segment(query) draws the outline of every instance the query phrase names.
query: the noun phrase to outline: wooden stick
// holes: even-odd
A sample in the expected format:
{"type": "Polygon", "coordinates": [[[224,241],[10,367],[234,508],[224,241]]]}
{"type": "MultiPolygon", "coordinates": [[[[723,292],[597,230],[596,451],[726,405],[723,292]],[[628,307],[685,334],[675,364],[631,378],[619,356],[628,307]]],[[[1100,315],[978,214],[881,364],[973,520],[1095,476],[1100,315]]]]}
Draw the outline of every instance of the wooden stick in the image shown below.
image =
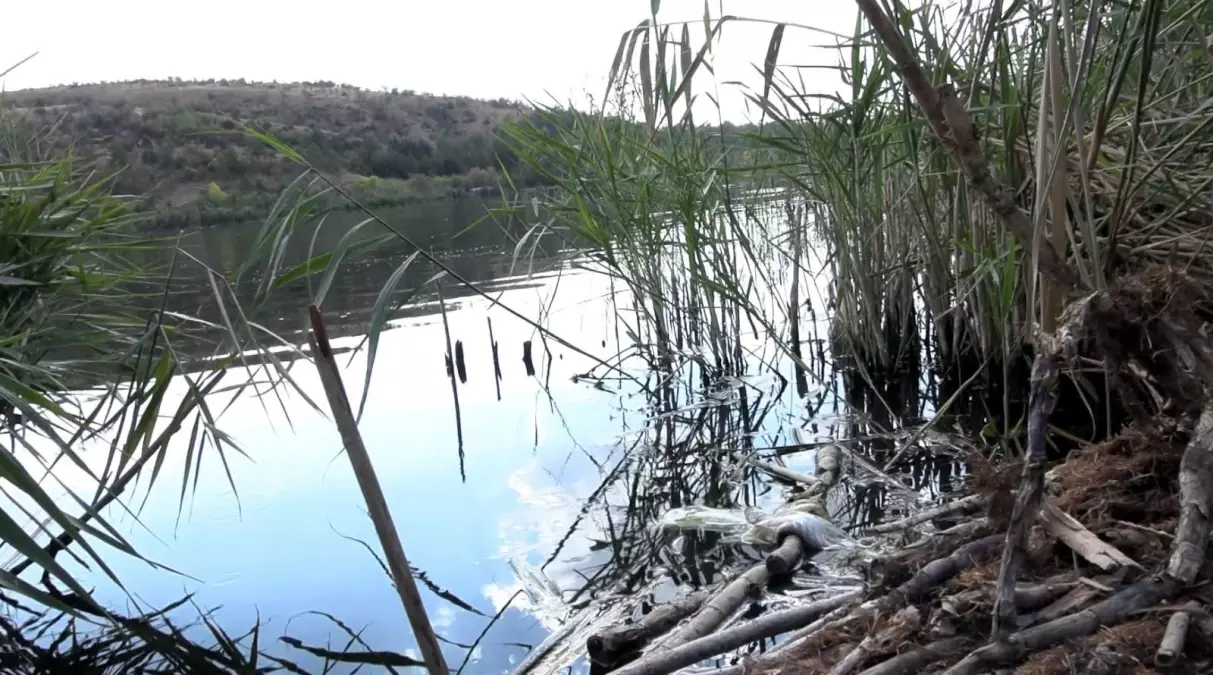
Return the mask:
{"type": "Polygon", "coordinates": [[[1047,452],[1045,436],[1049,417],[1056,405],[1059,357],[1038,355],[1033,365],[1028,420],[1028,451],[1004,544],[994,605],[992,635],[997,641],[1017,629],[1017,612],[1014,600],[1014,592],[1019,567],[1023,558],[1028,528],[1035,519],[1042,497],[1047,452]]]}
{"type": "Polygon", "coordinates": [[[744,658],[741,663],[712,671],[712,675],[744,675],[748,673],[763,672],[773,667],[782,660],[785,651],[801,642],[821,628],[844,617],[852,608],[848,605],[843,605],[817,619],[810,624],[789,634],[785,640],[759,656],[755,658],[744,658]]]}
{"type": "Polygon", "coordinates": [[[429,620],[385,499],[359,431],[329,341],[321,313],[314,304],[308,307],[313,333],[309,336],[316,366],[349,459],[385,555],[386,561],[394,583],[416,638],[427,669],[431,675],[446,675],[449,671],[437,639],[429,620]]]}
{"type": "Polygon", "coordinates": [[[865,670],[859,675],[913,675],[918,673],[928,666],[939,661],[958,658],[972,641],[962,637],[954,637],[939,640],[926,645],[901,654],[865,670]]]}
{"type": "Polygon", "coordinates": [[[804,543],[797,535],[788,535],[783,538],[779,547],[766,556],[765,564],[770,577],[780,577],[791,573],[797,568],[804,554],[804,543]]]}
{"type": "Polygon", "coordinates": [[[703,636],[670,649],[655,652],[616,671],[616,675],[664,675],[758,640],[766,639],[805,626],[820,616],[856,601],[862,597],[862,591],[856,590],[806,605],[770,614],[712,635],[703,636]]]}
{"type": "Polygon", "coordinates": [[[1182,458],[1179,473],[1180,495],[1180,517],[1176,528],[1171,554],[1166,572],[1186,585],[1194,582],[1205,559],[1210,529],[1210,514],[1213,510],[1213,397],[1209,397],[1182,458]]]}
{"type": "Polygon", "coordinates": [[[988,495],[975,494],[931,509],[922,511],[898,520],[868,528],[863,533],[867,535],[893,533],[908,529],[922,523],[944,516],[976,509],[988,502],[988,495]]]}
{"type": "Polygon", "coordinates": [[[703,637],[715,630],[742,605],[746,598],[756,595],[764,589],[770,577],[765,562],[751,568],[728,584],[716,595],[707,601],[688,623],[655,648],[659,651],[670,650],[703,637]]]}
{"type": "Polygon", "coordinates": [[[751,458],[749,461],[754,467],[775,478],[796,484],[801,484],[811,487],[817,484],[817,479],[801,472],[785,467],[772,464],[759,460],[751,458]]]}
{"type": "Polygon", "coordinates": [[[1190,610],[1200,610],[1200,602],[1192,601],[1184,605],[1183,609],[1174,613],[1169,620],[1163,636],[1154,658],[1155,664],[1161,668],[1169,668],[1175,665],[1183,653],[1191,618],[1190,610]]]}
{"type": "Polygon", "coordinates": [[[704,591],[690,593],[673,602],[659,606],[635,622],[606,629],[587,638],[587,653],[594,662],[605,664],[614,663],[621,656],[642,648],[654,638],[664,634],[676,626],[679,622],[699,609],[710,595],[704,591]]]}
{"type": "Polygon", "coordinates": [[[436,285],[445,338],[447,365],[453,399],[457,437],[457,448],[461,481],[466,483],[465,457],[463,438],[460,401],[456,379],[454,359],[452,353],[452,347],[446,308],[440,281],[436,285]]]}
{"type": "Polygon", "coordinates": [[[1164,575],[1146,578],[1085,610],[1018,632],[1001,641],[994,642],[971,653],[947,671],[944,675],[976,675],[990,671],[992,664],[1017,663],[1033,652],[1094,632],[1101,626],[1116,623],[1177,593],[1182,587],[1172,576],[1164,575]]]}

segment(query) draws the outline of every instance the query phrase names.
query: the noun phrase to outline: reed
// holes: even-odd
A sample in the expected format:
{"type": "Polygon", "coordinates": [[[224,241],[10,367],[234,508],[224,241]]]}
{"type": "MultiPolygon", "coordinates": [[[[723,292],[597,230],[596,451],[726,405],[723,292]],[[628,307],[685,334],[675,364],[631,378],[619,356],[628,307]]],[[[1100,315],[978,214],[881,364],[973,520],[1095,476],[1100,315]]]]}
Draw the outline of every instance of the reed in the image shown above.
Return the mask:
{"type": "MultiPolygon", "coordinates": [[[[898,27],[932,87],[950,83],[973,119],[980,153],[1025,218],[1023,231],[1009,232],[944,148],[896,68],[896,59],[863,18],[836,46],[840,92],[811,91],[779,54],[792,33],[821,35],[806,26],[706,14],[702,22],[660,22],[656,13],[622,36],[611,73],[613,97],[590,113],[546,108],[547,126],[514,125],[506,129],[517,153],[545,172],[555,187],[543,204],[557,224],[589,244],[598,263],[642,299],[631,329],[663,359],[684,325],[694,344],[723,360],[744,340],[734,326],[747,324],[800,366],[798,295],[808,276],[831,285],[830,345],[869,383],[916,374],[923,354],[950,378],[952,391],[974,371],[986,369],[990,380],[1014,380],[1043,336],[1052,333],[1071,292],[1046,274],[1061,265],[1076,271],[1078,288],[1101,289],[1116,275],[1152,263],[1170,263],[1213,281],[1213,259],[1205,242],[1213,227],[1209,185],[1213,61],[1203,4],[1195,2],[1055,2],[877,2],[898,27]],[[712,62],[724,23],[773,23],[770,45],[753,59],[763,78],[746,95],[762,116],[759,124],[739,134],[715,120],[705,126],[696,92],[714,91],[712,62]],[[778,201],[804,206],[811,218],[761,218],[754,215],[778,201]],[[827,263],[819,275],[806,266],[803,246],[816,250],[827,263]]],[[[1004,381],[1000,415],[1009,430],[1019,418],[1004,381]]]]}
{"type": "MultiPolygon", "coordinates": [[[[31,139],[37,137],[0,110],[0,477],[5,485],[0,506],[0,582],[15,613],[5,635],[48,630],[41,643],[21,645],[29,659],[44,658],[52,671],[55,663],[94,659],[106,668],[145,668],[150,672],[181,672],[184,661],[198,660],[197,672],[220,672],[225,657],[240,658],[249,636],[229,639],[208,618],[203,619],[216,642],[232,646],[231,654],[198,647],[162,616],[131,596],[132,619],[97,604],[89,589],[97,580],[80,578],[61,562],[65,550],[82,566],[125,588],[110,566],[115,556],[144,557],[109,521],[115,514],[141,516],[140,494],[155,489],[178,491],[181,507],[196,485],[202,459],[224,465],[243,451],[220,426],[223,407],[233,397],[252,390],[268,406],[284,387],[297,389],[284,361],[302,352],[259,323],[255,305],[239,303],[232,279],[191,257],[171,239],[142,236],[128,198],[112,194],[113,175],[99,174],[69,156],[43,156],[31,139]],[[175,305],[173,292],[182,275],[191,275],[213,290],[211,308],[206,316],[175,305]],[[169,453],[182,453],[178,476],[166,470],[169,453]],[[147,264],[145,259],[163,259],[171,253],[169,264],[147,264]]],[[[248,658],[257,662],[256,634],[248,658]]]]}

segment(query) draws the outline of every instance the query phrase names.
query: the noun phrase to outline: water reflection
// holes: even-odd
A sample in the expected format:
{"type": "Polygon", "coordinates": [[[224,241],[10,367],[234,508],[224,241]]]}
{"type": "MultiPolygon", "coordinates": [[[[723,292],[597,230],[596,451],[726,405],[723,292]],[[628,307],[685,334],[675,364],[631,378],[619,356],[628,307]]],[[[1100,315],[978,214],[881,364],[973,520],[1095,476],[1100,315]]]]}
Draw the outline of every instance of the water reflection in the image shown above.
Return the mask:
{"type": "MultiPolygon", "coordinates": [[[[754,551],[720,544],[719,535],[691,532],[673,542],[653,525],[668,509],[695,504],[723,508],[772,508],[785,493],[737,458],[750,453],[812,472],[811,452],[799,452],[803,436],[841,440],[853,456],[881,467],[909,436],[896,434],[905,421],[931,416],[931,407],[912,386],[873,397],[830,365],[821,339],[811,338],[815,372],[798,395],[791,363],[760,348],[715,361],[697,357],[688,336],[671,372],[653,372],[640,356],[628,364],[636,378],[584,379],[597,363],[633,346],[614,319],[630,300],[603,276],[580,268],[576,254],[556,238],[528,241],[521,255],[517,243],[526,224],[487,225],[454,238],[485,211],[486,204],[446,202],[432,213],[385,214],[425,231],[445,261],[501,303],[543,323],[590,355],[563,348],[486,298],[446,284],[440,306],[427,265],[410,268],[396,295],[410,300],[395,311],[380,341],[361,427],[411,562],[449,597],[425,590],[427,607],[451,664],[472,653],[466,673],[510,672],[551,632],[579,622],[618,620],[639,601],[662,602],[677,587],[699,588],[717,583],[754,551]],[[447,337],[439,307],[445,307],[451,340],[462,345],[463,372],[457,378],[466,479],[461,476],[456,419],[446,365],[447,337]]],[[[381,567],[360,541],[378,547],[334,427],[297,395],[281,391],[282,401],[245,397],[228,407],[219,424],[248,454],[203,460],[196,487],[171,484],[188,460],[179,444],[170,455],[138,518],[115,507],[109,514],[144,555],[187,576],[175,575],[116,553],[113,568],[143,603],[161,607],[190,592],[201,607],[222,607],[216,617],[235,634],[259,620],[264,625],[263,645],[316,673],[324,661],[273,641],[284,634],[311,645],[342,649],[350,640],[320,610],[346,623],[372,648],[417,656],[408,625],[381,567]]],[[[350,264],[334,278],[323,305],[352,400],[362,399],[367,352],[359,349],[380,290],[406,252],[388,247],[350,264]]],[[[913,505],[913,493],[937,494],[959,477],[960,467],[931,453],[913,452],[902,491],[855,471],[829,501],[830,514],[841,524],[864,524],[913,505]]],[[[187,251],[215,269],[236,268],[256,233],[255,226],[207,229],[182,241],[187,251]]],[[[300,281],[259,311],[278,331],[302,343],[303,311],[316,289],[300,281]]],[[[336,244],[357,218],[337,213],[315,233],[293,239],[292,262],[336,244]]],[[[217,321],[211,286],[187,273],[177,282],[175,303],[217,321]]],[[[826,336],[824,292],[819,288],[807,300],[814,309],[802,335],[826,336]]],[[[324,400],[311,365],[298,362],[291,375],[312,400],[324,400]]],[[[124,606],[124,593],[94,573],[100,601],[124,606]]],[[[544,662],[547,669],[589,670],[575,652],[544,662]]]]}

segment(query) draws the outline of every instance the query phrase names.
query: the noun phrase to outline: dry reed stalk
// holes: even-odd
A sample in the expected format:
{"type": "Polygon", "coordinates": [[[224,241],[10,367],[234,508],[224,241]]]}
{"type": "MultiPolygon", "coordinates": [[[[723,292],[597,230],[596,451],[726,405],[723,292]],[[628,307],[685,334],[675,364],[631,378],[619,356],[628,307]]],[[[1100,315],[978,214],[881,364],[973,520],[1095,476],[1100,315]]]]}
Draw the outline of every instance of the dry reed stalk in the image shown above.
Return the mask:
{"type": "Polygon", "coordinates": [[[431,675],[447,675],[449,671],[436,636],[431,625],[381,488],[352,411],[328,337],[321,313],[315,305],[309,305],[312,333],[309,337],[316,366],[349,459],[386,558],[387,565],[413,631],[427,669],[431,675]]]}

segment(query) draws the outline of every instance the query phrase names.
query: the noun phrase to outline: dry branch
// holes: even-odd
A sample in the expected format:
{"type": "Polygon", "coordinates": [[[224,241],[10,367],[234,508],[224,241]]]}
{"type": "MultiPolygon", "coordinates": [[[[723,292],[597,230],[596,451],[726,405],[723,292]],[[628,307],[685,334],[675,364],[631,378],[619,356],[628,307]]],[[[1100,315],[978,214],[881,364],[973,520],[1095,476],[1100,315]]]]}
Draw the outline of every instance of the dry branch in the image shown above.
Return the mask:
{"type": "Polygon", "coordinates": [[[934,508],[925,510],[898,520],[874,526],[863,531],[867,535],[892,533],[902,531],[931,520],[945,516],[975,510],[988,502],[988,496],[979,494],[968,496],[934,508]]]}
{"type": "Polygon", "coordinates": [[[993,639],[1000,639],[1014,630],[1017,624],[1017,612],[1014,600],[1014,592],[1019,568],[1022,562],[1027,531],[1034,520],[1043,495],[1044,477],[1047,454],[1045,437],[1049,418],[1056,404],[1059,358],[1039,355],[1033,364],[1028,419],[1027,455],[1003,549],[993,613],[993,639]]]}
{"type": "Polygon", "coordinates": [[[884,644],[899,644],[912,634],[917,631],[921,624],[922,619],[920,611],[914,606],[909,606],[901,610],[890,620],[886,626],[876,633],[865,636],[858,646],[852,650],[830,670],[829,675],[848,675],[859,667],[870,655],[873,650],[884,644]]]}
{"type": "Polygon", "coordinates": [[[587,653],[593,661],[603,664],[614,664],[623,656],[642,648],[655,638],[671,630],[681,621],[699,609],[710,595],[705,591],[691,593],[673,602],[659,606],[633,623],[612,627],[590,636],[587,640],[587,653]]]}
{"type": "Polygon", "coordinates": [[[616,671],[616,675],[664,675],[758,640],[766,639],[804,626],[821,616],[859,599],[861,591],[853,591],[810,604],[770,614],[712,635],[703,636],[670,649],[657,651],[616,671]]]}
{"type": "Polygon", "coordinates": [[[423,657],[427,669],[431,675],[445,675],[449,672],[438,641],[430,623],[423,603],[368,453],[362,439],[340,375],[321,314],[315,305],[310,305],[309,312],[312,329],[310,340],[316,366],[349,459],[383,550],[389,570],[423,657]]]}
{"type": "Polygon", "coordinates": [[[972,640],[961,637],[954,637],[939,640],[918,648],[908,651],[865,670],[859,675],[913,675],[918,673],[928,666],[937,662],[960,657],[967,649],[972,640]]]}
{"type": "Polygon", "coordinates": [[[715,630],[744,603],[747,598],[759,594],[765,587],[769,579],[768,567],[763,563],[751,568],[728,584],[717,594],[711,598],[695,614],[689,622],[655,648],[659,651],[670,650],[699,639],[715,630]]]}
{"type": "Polygon", "coordinates": [[[949,555],[927,564],[916,574],[903,584],[878,600],[875,605],[880,613],[891,611],[925,596],[937,587],[960,572],[979,563],[994,554],[1002,540],[1002,535],[990,535],[964,545],[949,555]]]}
{"type": "Polygon", "coordinates": [[[778,548],[766,556],[765,563],[769,576],[778,577],[786,575],[794,571],[803,557],[804,547],[803,541],[797,535],[788,535],[783,538],[778,548]]]}
{"type": "Polygon", "coordinates": [[[1181,461],[1179,476],[1180,494],[1180,516],[1167,569],[1168,574],[1186,584],[1193,583],[1205,559],[1208,543],[1211,513],[1213,509],[1213,398],[1209,398],[1206,403],[1181,461]]]}
{"type": "Polygon", "coordinates": [[[1003,641],[992,643],[973,652],[947,671],[944,675],[975,675],[986,672],[995,664],[1020,662],[1030,653],[1094,632],[1101,626],[1116,623],[1177,593],[1183,587],[1172,577],[1165,574],[1141,580],[1086,610],[1073,614],[1015,633],[1003,641]]]}
{"type": "Polygon", "coordinates": [[[843,605],[817,619],[810,624],[789,634],[784,642],[774,647],[757,658],[744,659],[741,663],[714,671],[712,675],[745,675],[751,673],[762,672],[777,665],[784,660],[786,651],[825,626],[831,624],[844,617],[851,608],[847,605],[843,605]]]}
{"type": "Polygon", "coordinates": [[[750,459],[749,463],[760,470],[777,479],[794,484],[801,484],[811,487],[817,484],[817,479],[804,473],[786,467],[773,464],[755,459],[750,459]]]}

